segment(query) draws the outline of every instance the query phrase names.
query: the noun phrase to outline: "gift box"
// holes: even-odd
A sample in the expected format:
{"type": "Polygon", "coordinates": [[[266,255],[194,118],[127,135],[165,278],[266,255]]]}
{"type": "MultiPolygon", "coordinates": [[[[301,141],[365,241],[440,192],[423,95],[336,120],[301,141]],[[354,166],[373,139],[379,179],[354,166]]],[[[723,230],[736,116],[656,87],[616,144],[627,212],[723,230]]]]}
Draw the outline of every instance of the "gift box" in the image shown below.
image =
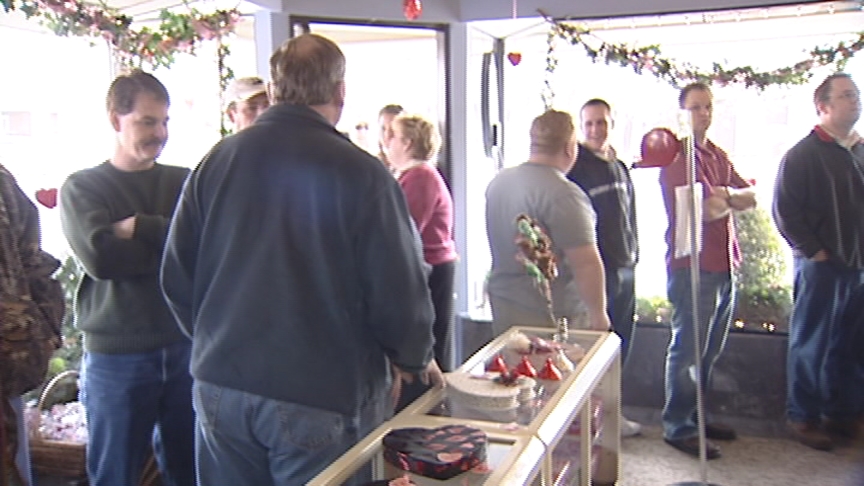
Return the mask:
{"type": "Polygon", "coordinates": [[[403,470],[434,479],[446,480],[472,469],[485,462],[487,450],[487,435],[478,429],[462,425],[448,425],[434,429],[422,428],[404,428],[391,430],[383,439],[383,456],[386,461],[403,470]]]}

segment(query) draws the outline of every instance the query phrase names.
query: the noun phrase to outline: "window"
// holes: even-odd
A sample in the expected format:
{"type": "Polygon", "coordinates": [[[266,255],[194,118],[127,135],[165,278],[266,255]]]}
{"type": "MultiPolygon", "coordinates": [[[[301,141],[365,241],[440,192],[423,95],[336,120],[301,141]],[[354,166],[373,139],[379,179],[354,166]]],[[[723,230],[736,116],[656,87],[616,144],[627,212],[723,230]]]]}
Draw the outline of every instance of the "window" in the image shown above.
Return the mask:
{"type": "MultiPolygon", "coordinates": [[[[592,21],[585,24],[601,41],[629,43],[640,46],[660,44],[664,56],[709,69],[713,60],[731,65],[750,65],[759,70],[788,66],[805,58],[812,47],[830,45],[853,37],[864,22],[864,13],[857,9],[844,13],[824,6],[820,14],[797,16],[795,6],[759,10],[760,20],[738,21],[720,21],[725,13],[695,14],[592,21]]],[[[764,92],[735,85],[713,88],[715,100],[714,117],[709,137],[728,152],[737,170],[747,179],[756,179],[759,206],[770,213],[774,180],[781,156],[808,132],[817,121],[812,102],[812,90],[832,70],[825,68],[814,71],[810,85],[768,88],[764,92]]],[[[580,46],[570,46],[558,38],[556,45],[557,69],[550,80],[556,96],[554,106],[577,116],[583,102],[594,97],[604,98],[613,106],[615,125],[609,139],[625,164],[638,160],[642,134],[657,126],[676,128],[678,90],[649,74],[638,75],[632,69],[592,63],[580,46]]],[[[520,164],[528,157],[528,130],[532,119],[544,110],[540,94],[544,84],[548,26],[539,18],[534,26],[525,28],[525,20],[475,23],[479,32],[520,32],[505,40],[506,51],[521,53],[521,61],[517,66],[505,65],[505,121],[507,144],[504,166],[520,164]]],[[[636,191],[641,257],[636,276],[637,296],[665,298],[665,241],[666,217],[658,183],[659,169],[641,169],[632,171],[636,191]]],[[[489,264],[487,243],[482,223],[483,189],[494,174],[490,164],[469,154],[469,204],[472,208],[468,252],[469,288],[479,293],[489,264]]],[[[861,86],[864,81],[864,56],[852,59],[846,69],[861,86]]],[[[478,39],[471,52],[488,48],[492,43],[478,39]]],[[[791,283],[791,264],[787,265],[784,282],[791,283]]],[[[786,263],[790,258],[787,246],[781,241],[786,263]]],[[[482,154],[481,149],[469,146],[470,154],[482,154]]],[[[476,294],[471,301],[482,303],[482,297],[476,294]]],[[[479,71],[479,63],[468,72],[479,71]]],[[[769,229],[777,237],[772,221],[769,229]]]]}
{"type": "Polygon", "coordinates": [[[8,136],[22,136],[29,137],[32,133],[32,128],[31,113],[24,111],[17,111],[13,112],[2,112],[3,132],[8,136]]]}

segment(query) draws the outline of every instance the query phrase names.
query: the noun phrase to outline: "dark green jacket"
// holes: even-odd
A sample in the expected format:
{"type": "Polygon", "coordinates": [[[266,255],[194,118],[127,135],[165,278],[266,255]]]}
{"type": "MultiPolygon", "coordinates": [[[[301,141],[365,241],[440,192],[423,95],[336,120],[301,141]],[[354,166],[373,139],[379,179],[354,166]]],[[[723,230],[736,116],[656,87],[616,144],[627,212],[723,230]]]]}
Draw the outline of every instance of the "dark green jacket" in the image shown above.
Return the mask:
{"type": "Polygon", "coordinates": [[[83,331],[85,350],[100,353],[131,353],[151,351],[185,339],[167,305],[159,287],[158,275],[165,235],[178,197],[189,170],[185,168],[157,164],[151,169],[135,172],[124,172],[105,162],[98,166],[73,173],[62,186],[60,196],[61,224],[70,246],[86,272],[77,291],[75,306],[76,325],[83,331]],[[120,239],[113,234],[112,223],[136,215],[135,231],[132,239],[120,239]]]}

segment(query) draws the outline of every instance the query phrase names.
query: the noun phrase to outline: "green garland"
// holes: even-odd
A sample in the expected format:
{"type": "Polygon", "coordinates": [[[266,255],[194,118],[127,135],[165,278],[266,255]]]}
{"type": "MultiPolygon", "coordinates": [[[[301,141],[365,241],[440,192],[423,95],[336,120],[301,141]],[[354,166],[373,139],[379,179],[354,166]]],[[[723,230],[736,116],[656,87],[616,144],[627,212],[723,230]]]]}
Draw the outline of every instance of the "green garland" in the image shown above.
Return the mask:
{"type": "MultiPolygon", "coordinates": [[[[206,15],[193,8],[186,14],[174,13],[162,8],[159,17],[160,23],[157,28],[144,27],[139,30],[131,30],[132,18],[121,13],[116,9],[90,4],[77,0],[21,0],[20,5],[16,5],[14,0],[0,0],[5,13],[19,7],[27,18],[39,18],[41,22],[59,36],[78,36],[104,39],[110,44],[118,60],[126,69],[141,68],[145,62],[153,68],[171,66],[175,61],[176,54],[181,53],[195,54],[196,47],[203,41],[214,40],[218,42],[217,63],[220,97],[234,77],[234,72],[225,62],[231,51],[224,40],[233,33],[241,17],[239,10],[218,10],[206,15]]],[[[220,133],[223,137],[230,133],[225,121],[226,114],[220,109],[220,133]]]]}
{"type": "MultiPolygon", "coordinates": [[[[701,82],[723,86],[731,84],[741,84],[761,90],[773,85],[805,85],[810,79],[814,68],[833,65],[838,71],[844,68],[849,59],[864,48],[864,32],[857,34],[857,38],[829,47],[817,47],[812,49],[807,58],[791,66],[768,71],[758,71],[749,66],[727,68],[715,61],[710,72],[702,71],[689,63],[678,63],[674,60],[662,56],[660,46],[656,44],[638,48],[602,41],[586,29],[553,19],[541,11],[541,15],[550,23],[550,31],[547,40],[548,46],[546,62],[546,91],[551,91],[549,79],[559,63],[555,56],[554,39],[559,38],[575,46],[581,46],[592,61],[632,68],[638,74],[649,73],[677,88],[692,82],[701,82]]],[[[543,98],[547,107],[551,107],[552,94],[544,93],[543,98]]]]}
{"type": "Polygon", "coordinates": [[[218,10],[211,14],[204,14],[194,9],[185,14],[174,13],[162,8],[159,16],[160,24],[156,28],[144,27],[138,30],[129,29],[133,19],[113,8],[91,4],[78,0],[21,0],[18,6],[15,0],[0,0],[6,13],[19,7],[27,18],[39,18],[42,24],[61,36],[78,36],[105,39],[113,48],[120,62],[127,67],[142,67],[145,62],[153,67],[168,67],[174,62],[176,53],[193,53],[200,42],[213,39],[220,40],[233,32],[241,16],[239,10],[218,10]]]}
{"type": "MultiPolygon", "coordinates": [[[[217,51],[217,67],[219,75],[220,99],[220,108],[224,106],[224,94],[227,90],[228,86],[235,76],[234,72],[231,68],[227,66],[225,61],[230,54],[230,48],[220,40],[217,51]]],[[[227,115],[224,109],[220,109],[220,134],[223,138],[233,133],[233,132],[226,124],[227,115]]]]}

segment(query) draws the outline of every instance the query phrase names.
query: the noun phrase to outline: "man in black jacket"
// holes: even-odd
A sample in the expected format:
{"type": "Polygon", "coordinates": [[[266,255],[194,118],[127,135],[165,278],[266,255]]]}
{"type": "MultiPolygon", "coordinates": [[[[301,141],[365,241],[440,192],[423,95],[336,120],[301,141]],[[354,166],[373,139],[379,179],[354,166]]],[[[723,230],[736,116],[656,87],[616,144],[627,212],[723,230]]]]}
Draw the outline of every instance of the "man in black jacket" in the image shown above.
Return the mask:
{"type": "Polygon", "coordinates": [[[789,329],[787,415],[791,431],[800,442],[816,449],[827,450],[835,445],[831,435],[844,435],[846,439],[864,436],[864,372],[861,359],[861,351],[864,342],[864,210],[864,142],[854,128],[862,112],[861,93],[848,74],[837,73],[830,76],[815,90],[814,101],[821,122],[808,135],[787,152],[781,163],[775,187],[774,216],[778,229],[793,249],[795,276],[794,305],[789,329]]]}
{"type": "MultiPolygon", "coordinates": [[[[597,243],[605,273],[607,311],[613,328],[621,339],[621,362],[625,363],[633,342],[635,306],[635,288],[634,271],[638,258],[638,245],[633,184],[627,166],[618,159],[615,151],[608,142],[609,131],[613,126],[611,107],[605,100],[595,98],[586,102],[580,112],[581,129],[584,137],[576,162],[566,177],[578,185],[589,197],[597,217],[597,243]]],[[[641,424],[621,417],[621,433],[625,438],[641,433],[641,424]]]]}
{"type": "Polygon", "coordinates": [[[344,101],[345,58],[335,43],[312,33],[289,40],[271,56],[271,106],[253,125],[217,144],[189,178],[169,232],[162,268],[162,286],[184,332],[193,338],[194,401],[197,415],[199,485],[233,485],[304,484],[385,419],[389,409],[390,363],[408,375],[426,371],[439,385],[443,380],[432,358],[432,307],[420,245],[399,186],[379,161],[359,148],[335,129],[344,101]]]}

